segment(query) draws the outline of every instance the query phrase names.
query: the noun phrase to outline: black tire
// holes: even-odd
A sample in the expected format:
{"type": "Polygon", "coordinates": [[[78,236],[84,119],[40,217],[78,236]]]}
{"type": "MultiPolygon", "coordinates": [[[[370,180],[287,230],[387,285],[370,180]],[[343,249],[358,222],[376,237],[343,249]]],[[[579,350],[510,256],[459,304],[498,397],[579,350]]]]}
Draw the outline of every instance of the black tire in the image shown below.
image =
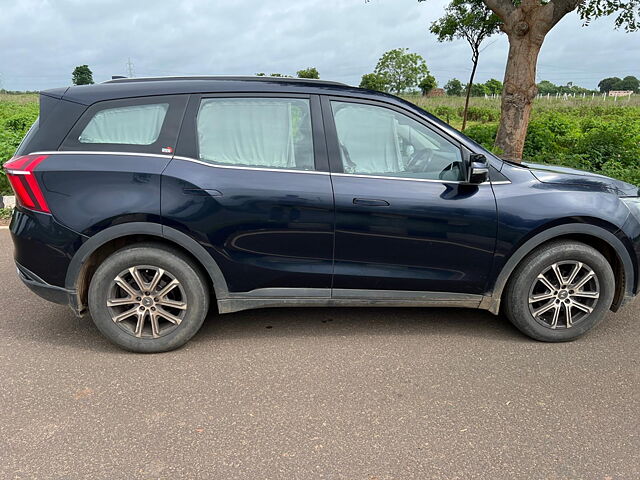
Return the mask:
{"type": "MultiPolygon", "coordinates": [[[[554,241],[541,246],[526,257],[513,273],[507,286],[504,298],[504,312],[512,323],[523,333],[534,339],[547,342],[564,342],[576,339],[597,325],[604,317],[611,306],[614,297],[615,281],[612,267],[603,255],[595,249],[583,243],[572,241],[554,241]],[[590,288],[587,294],[599,293],[597,299],[572,296],[569,285],[558,285],[557,291],[545,287],[539,276],[546,271],[545,278],[551,280],[554,288],[559,282],[554,270],[554,265],[567,273],[578,267],[576,262],[585,265],[582,276],[584,280],[589,274],[589,268],[595,275],[595,280],[589,280],[586,287],[580,287],[576,292],[583,293],[581,288],[590,288]],[[567,328],[567,318],[577,311],[580,319],[567,328]],[[572,306],[575,299],[582,305],[589,303],[590,313],[572,306]],[[543,298],[548,295],[555,295],[551,298],[532,303],[530,309],[530,299],[543,298]],[[554,315],[557,308],[559,311],[557,321],[554,315]],[[544,314],[537,313],[548,307],[544,314]],[[552,328],[555,319],[558,323],[552,328]]],[[[561,272],[559,277],[568,280],[570,275],[561,272]]],[[[581,281],[579,276],[572,284],[577,285],[581,281]]]]}
{"type": "MultiPolygon", "coordinates": [[[[120,249],[109,256],[97,269],[90,283],[88,301],[91,316],[97,328],[113,343],[127,350],[142,353],[152,353],[170,351],[183,345],[195,335],[202,325],[208,311],[209,303],[208,285],[197,265],[178,251],[164,245],[151,243],[144,243],[120,249]],[[130,294],[120,286],[116,287],[115,278],[128,269],[139,266],[155,267],[160,279],[155,291],[159,291],[173,281],[179,282],[172,292],[153,299],[154,292],[143,292],[143,296],[135,299],[160,301],[148,307],[129,302],[126,306],[107,306],[107,301],[113,299],[114,292],[119,292],[129,298],[130,294]],[[119,312],[130,308],[135,309],[148,310],[141,323],[137,323],[137,312],[116,323],[113,316],[119,312]],[[161,312],[176,314],[174,318],[180,316],[182,321],[170,321],[162,316],[161,312]],[[180,309],[176,309],[162,302],[184,302],[180,309]],[[151,326],[151,309],[156,313],[155,333],[151,326]],[[143,325],[139,338],[132,329],[138,328],[131,325],[143,325]],[[168,299],[169,294],[178,300],[168,299]],[[158,329],[157,325],[162,325],[163,330],[158,329]]],[[[147,275],[147,281],[154,270],[137,269],[147,275]]],[[[131,276],[127,282],[130,287],[138,285],[131,276]]]]}

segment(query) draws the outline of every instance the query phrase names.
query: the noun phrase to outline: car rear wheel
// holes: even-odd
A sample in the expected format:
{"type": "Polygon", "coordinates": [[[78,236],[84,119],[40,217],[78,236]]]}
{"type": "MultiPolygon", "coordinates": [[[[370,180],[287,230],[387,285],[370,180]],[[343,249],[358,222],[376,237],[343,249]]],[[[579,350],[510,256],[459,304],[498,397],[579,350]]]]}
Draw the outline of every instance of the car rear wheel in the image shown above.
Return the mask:
{"type": "Polygon", "coordinates": [[[200,328],[208,311],[209,299],[205,280],[197,267],[190,259],[173,249],[157,244],[141,244],[121,249],[109,256],[97,269],[92,279],[89,290],[89,308],[95,325],[110,341],[127,350],[144,353],[168,351],[179,347],[188,341],[200,328]]]}
{"type": "Polygon", "coordinates": [[[542,246],[526,257],[513,273],[506,291],[504,310],[511,322],[526,335],[538,340],[552,342],[570,341],[584,334],[600,322],[611,306],[614,294],[615,280],[611,266],[603,255],[593,248],[583,243],[568,241],[558,241],[542,246]]]}

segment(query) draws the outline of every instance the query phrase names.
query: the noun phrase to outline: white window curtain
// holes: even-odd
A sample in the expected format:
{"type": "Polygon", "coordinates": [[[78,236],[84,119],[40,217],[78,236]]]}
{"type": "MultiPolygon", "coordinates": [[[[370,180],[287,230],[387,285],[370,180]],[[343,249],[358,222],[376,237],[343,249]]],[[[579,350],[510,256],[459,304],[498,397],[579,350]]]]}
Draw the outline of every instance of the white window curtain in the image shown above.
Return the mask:
{"type": "Polygon", "coordinates": [[[80,143],[144,145],[150,145],[158,139],[169,105],[168,103],[131,106],[107,109],[99,111],[90,121],[84,129],[79,138],[80,143]]]}
{"type": "Polygon", "coordinates": [[[254,166],[261,166],[273,168],[295,168],[295,156],[291,100],[275,99],[207,99],[202,101],[197,120],[200,159],[222,164],[254,166]]]}
{"type": "Polygon", "coordinates": [[[370,174],[383,173],[396,173],[403,170],[403,165],[396,127],[397,123],[393,114],[389,111],[378,107],[340,102],[332,102],[337,133],[342,148],[343,164],[347,173],[366,173],[370,174]]]}

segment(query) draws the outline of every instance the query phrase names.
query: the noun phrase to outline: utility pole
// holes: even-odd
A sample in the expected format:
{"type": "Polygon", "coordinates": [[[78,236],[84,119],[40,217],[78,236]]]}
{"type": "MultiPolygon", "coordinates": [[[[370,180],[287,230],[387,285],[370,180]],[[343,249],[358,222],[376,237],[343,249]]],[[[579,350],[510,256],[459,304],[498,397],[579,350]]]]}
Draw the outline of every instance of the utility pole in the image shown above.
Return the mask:
{"type": "Polygon", "coordinates": [[[126,65],[127,69],[128,77],[130,78],[134,77],[134,66],[132,62],[130,57],[129,57],[126,65]]]}

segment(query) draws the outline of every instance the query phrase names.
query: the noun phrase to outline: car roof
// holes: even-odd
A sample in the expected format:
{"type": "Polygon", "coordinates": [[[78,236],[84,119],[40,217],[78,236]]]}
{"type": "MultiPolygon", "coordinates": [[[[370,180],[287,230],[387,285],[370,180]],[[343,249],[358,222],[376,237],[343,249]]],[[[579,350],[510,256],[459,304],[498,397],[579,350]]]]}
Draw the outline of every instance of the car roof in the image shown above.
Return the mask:
{"type": "Polygon", "coordinates": [[[156,77],[134,78],[117,78],[98,84],[69,87],[42,91],[42,94],[86,105],[90,105],[96,102],[115,99],[162,95],[205,93],[277,93],[326,94],[372,98],[385,97],[398,100],[394,97],[383,93],[353,87],[342,83],[323,80],[279,77],[245,76],[196,76],[192,77],[156,77]]]}

